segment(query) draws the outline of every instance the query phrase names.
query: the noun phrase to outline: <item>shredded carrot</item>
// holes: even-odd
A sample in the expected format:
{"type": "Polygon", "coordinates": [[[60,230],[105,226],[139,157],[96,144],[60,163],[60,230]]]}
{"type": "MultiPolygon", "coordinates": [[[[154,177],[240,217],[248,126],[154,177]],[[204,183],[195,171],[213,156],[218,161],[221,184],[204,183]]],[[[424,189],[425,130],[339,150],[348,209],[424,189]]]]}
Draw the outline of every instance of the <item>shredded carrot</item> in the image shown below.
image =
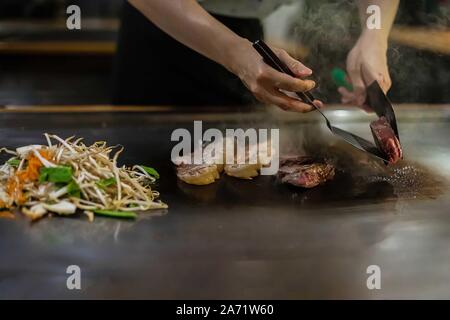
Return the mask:
{"type": "Polygon", "coordinates": [[[1,211],[0,214],[0,218],[10,219],[14,219],[15,217],[15,215],[8,211],[1,211]]]}
{"type": "MultiPolygon", "coordinates": [[[[12,199],[18,204],[22,204],[26,202],[26,198],[23,193],[23,184],[28,182],[32,182],[38,180],[40,173],[40,169],[43,165],[39,159],[31,152],[27,159],[28,161],[27,167],[24,169],[16,172],[16,174],[9,179],[7,183],[7,192],[12,199]]],[[[38,150],[40,155],[47,160],[49,160],[53,157],[49,150],[38,150]]]]}
{"type": "Polygon", "coordinates": [[[17,175],[15,175],[10,178],[7,183],[7,189],[6,189],[9,196],[18,204],[23,204],[26,200],[23,194],[23,183],[21,183],[17,175]]]}
{"type": "Polygon", "coordinates": [[[3,211],[1,212],[0,213],[0,218],[13,219],[15,218],[15,215],[8,211],[3,211]]]}

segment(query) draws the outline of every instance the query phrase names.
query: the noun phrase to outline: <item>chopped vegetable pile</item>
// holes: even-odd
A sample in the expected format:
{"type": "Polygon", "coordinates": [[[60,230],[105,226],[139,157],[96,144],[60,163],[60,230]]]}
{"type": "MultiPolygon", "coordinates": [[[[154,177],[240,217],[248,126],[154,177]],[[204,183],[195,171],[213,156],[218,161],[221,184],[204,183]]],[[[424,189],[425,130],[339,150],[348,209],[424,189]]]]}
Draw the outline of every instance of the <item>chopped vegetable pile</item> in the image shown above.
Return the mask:
{"type": "Polygon", "coordinates": [[[155,169],[141,165],[136,165],[130,168],[125,166],[118,167],[117,160],[124,148],[107,146],[105,142],[96,142],[89,146],[85,145],[81,138],[77,139],[73,137],[64,140],[55,135],[44,134],[48,145],[31,145],[18,148],[14,151],[4,148],[0,150],[13,156],[0,167],[0,210],[11,210],[18,208],[28,217],[34,220],[39,219],[50,213],[65,215],[75,214],[78,209],[84,211],[91,221],[98,215],[120,218],[137,218],[136,213],[153,209],[168,208],[166,204],[156,200],[160,194],[156,191],[152,190],[151,186],[160,176],[155,169]]]}

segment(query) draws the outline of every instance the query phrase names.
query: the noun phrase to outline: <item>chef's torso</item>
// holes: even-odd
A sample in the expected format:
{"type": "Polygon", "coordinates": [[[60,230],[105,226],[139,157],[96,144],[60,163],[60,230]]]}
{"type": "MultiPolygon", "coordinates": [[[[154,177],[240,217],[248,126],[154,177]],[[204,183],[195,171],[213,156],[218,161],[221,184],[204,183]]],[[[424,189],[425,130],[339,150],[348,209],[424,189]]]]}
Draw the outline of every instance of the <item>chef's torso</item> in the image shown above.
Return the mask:
{"type": "Polygon", "coordinates": [[[299,0],[199,0],[200,4],[207,10],[212,13],[228,16],[240,17],[245,18],[263,18],[268,15],[274,11],[279,7],[284,4],[288,4],[299,0]]]}

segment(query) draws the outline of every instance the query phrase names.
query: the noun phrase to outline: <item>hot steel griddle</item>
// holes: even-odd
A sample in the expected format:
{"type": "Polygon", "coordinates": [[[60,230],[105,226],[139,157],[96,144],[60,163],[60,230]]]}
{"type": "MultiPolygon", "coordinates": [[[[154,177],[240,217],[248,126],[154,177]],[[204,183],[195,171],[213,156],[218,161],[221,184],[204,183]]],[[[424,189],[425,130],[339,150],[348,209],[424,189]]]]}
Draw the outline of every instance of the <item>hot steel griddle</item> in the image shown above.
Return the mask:
{"type": "MultiPolygon", "coordinates": [[[[194,115],[185,118],[171,114],[133,113],[48,114],[0,113],[0,145],[17,146],[42,142],[41,134],[46,131],[65,136],[76,134],[91,142],[107,139],[110,144],[122,144],[126,148],[121,160],[129,164],[139,163],[152,165],[160,171],[162,177],[158,189],[169,206],[168,212],[157,212],[133,222],[98,217],[92,225],[84,217],[44,219],[32,225],[19,214],[15,220],[0,220],[0,298],[235,298],[450,298],[450,200],[449,167],[450,159],[448,106],[414,116],[414,112],[398,112],[398,119],[407,161],[396,167],[398,176],[392,180],[393,170],[330,137],[318,119],[306,117],[307,121],[222,121],[222,116],[208,115],[204,126],[233,127],[272,126],[281,128],[282,152],[298,152],[301,144],[304,152],[322,154],[332,158],[338,169],[336,179],[327,185],[307,191],[278,184],[275,178],[265,176],[247,182],[224,176],[218,183],[204,187],[189,186],[177,180],[170,160],[170,133],[181,126],[192,130],[194,115]],[[380,265],[382,272],[382,291],[371,291],[366,288],[366,267],[372,264],[380,265]],[[66,290],[66,267],[73,264],[80,265],[82,272],[82,291],[66,290]],[[402,176],[400,170],[413,170],[402,176]],[[431,169],[438,168],[441,175],[431,169]]],[[[349,121],[338,117],[341,126],[359,134],[369,133],[367,122],[352,118],[350,111],[349,121]]],[[[236,115],[236,119],[263,119],[268,117],[257,117],[236,115]]]]}

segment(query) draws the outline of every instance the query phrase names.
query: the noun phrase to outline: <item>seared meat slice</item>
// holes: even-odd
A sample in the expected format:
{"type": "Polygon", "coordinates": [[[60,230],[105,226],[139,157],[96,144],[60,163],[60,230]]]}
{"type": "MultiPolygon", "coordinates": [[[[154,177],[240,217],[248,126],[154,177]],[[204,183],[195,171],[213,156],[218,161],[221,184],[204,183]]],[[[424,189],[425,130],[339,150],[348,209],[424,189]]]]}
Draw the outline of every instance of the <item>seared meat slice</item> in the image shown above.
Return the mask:
{"type": "Polygon", "coordinates": [[[264,142],[264,143],[268,149],[266,154],[261,157],[257,151],[263,147],[263,141],[258,144],[250,145],[248,149],[242,159],[236,154],[234,155],[236,163],[234,164],[226,164],[224,167],[224,171],[227,175],[242,179],[251,179],[259,175],[259,171],[263,166],[270,165],[271,159],[275,151],[273,149],[271,142],[264,142]],[[252,158],[256,159],[256,163],[250,163],[252,158]]]}
{"type": "Polygon", "coordinates": [[[371,122],[370,127],[375,141],[378,147],[385,152],[388,157],[390,165],[395,163],[402,158],[402,151],[400,143],[395,134],[393,130],[385,117],[380,117],[378,120],[371,122]]]}
{"type": "MultiPolygon", "coordinates": [[[[202,185],[213,183],[217,178],[218,180],[223,170],[227,175],[242,179],[251,179],[259,175],[259,170],[264,166],[269,166],[275,151],[270,141],[249,146],[245,153],[234,150],[234,164],[222,164],[226,162],[226,146],[228,142],[235,143],[234,138],[226,137],[223,143],[223,149],[217,147],[214,151],[220,153],[218,157],[210,160],[206,159],[204,164],[198,165],[191,165],[183,164],[182,157],[173,161],[177,168],[177,175],[179,179],[189,184],[202,185]],[[251,163],[250,159],[254,160],[256,158],[256,163],[251,163]],[[219,160],[217,164],[212,164],[215,160],[219,160]],[[257,151],[264,150],[261,154],[257,151]]],[[[234,149],[237,149],[236,143],[234,149]]],[[[190,158],[193,159],[193,153],[190,158]]]]}
{"type": "Polygon", "coordinates": [[[177,167],[177,177],[181,180],[189,184],[198,185],[206,185],[215,182],[220,176],[217,165],[209,165],[205,164],[201,165],[192,165],[182,164],[177,167]]]}
{"type": "Polygon", "coordinates": [[[333,179],[336,171],[332,165],[325,163],[316,161],[310,157],[305,157],[297,156],[281,159],[280,162],[280,167],[278,172],[278,176],[281,180],[282,183],[287,183],[296,186],[306,188],[312,188],[321,184],[323,184],[327,181],[333,179]]]}
{"type": "Polygon", "coordinates": [[[251,179],[259,175],[259,171],[261,168],[261,164],[257,163],[258,164],[239,164],[225,165],[224,170],[227,175],[242,179],[251,179]]]}
{"type": "MultiPolygon", "coordinates": [[[[220,174],[223,170],[224,166],[223,164],[216,164],[212,162],[199,164],[188,164],[184,163],[181,157],[174,160],[173,162],[176,166],[176,170],[177,176],[180,180],[188,184],[197,185],[207,185],[213,183],[220,178],[220,174]]],[[[194,160],[194,154],[192,152],[189,159],[194,160]]]]}

